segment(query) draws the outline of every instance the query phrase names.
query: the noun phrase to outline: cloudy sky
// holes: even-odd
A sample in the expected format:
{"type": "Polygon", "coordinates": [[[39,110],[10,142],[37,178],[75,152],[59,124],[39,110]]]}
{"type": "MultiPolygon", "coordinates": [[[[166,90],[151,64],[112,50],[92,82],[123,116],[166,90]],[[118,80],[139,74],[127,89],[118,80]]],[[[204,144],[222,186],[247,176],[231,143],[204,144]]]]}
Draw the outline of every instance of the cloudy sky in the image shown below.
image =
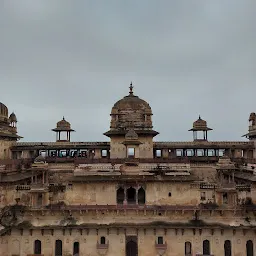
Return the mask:
{"type": "Polygon", "coordinates": [[[130,81],[133,81],[135,94],[148,101],[153,109],[154,128],[161,133],[156,140],[189,140],[193,137],[188,131],[199,114],[208,122],[208,126],[214,129],[208,137],[212,140],[242,140],[241,135],[247,132],[249,114],[256,110],[256,0],[219,0],[211,1],[163,0],[159,1],[143,0],[131,0],[127,1],[115,0],[82,1],[48,0],[0,0],[0,101],[7,105],[10,112],[14,111],[17,116],[19,133],[24,137],[24,141],[52,141],[56,138],[51,130],[64,115],[76,131],[72,136],[72,141],[100,141],[109,139],[102,135],[109,127],[111,107],[117,100],[128,94],[130,81]]]}

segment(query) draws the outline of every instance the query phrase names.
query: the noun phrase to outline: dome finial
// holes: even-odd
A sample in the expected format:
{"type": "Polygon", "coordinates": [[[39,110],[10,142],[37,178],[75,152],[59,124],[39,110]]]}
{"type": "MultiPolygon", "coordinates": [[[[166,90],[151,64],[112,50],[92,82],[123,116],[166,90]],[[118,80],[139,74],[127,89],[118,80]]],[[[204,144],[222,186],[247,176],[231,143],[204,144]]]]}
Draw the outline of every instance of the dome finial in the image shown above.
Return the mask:
{"type": "Polygon", "coordinates": [[[133,88],[134,88],[132,84],[132,81],[130,84],[130,88],[129,86],[130,90],[129,94],[130,92],[130,95],[133,95],[133,88]]]}
{"type": "Polygon", "coordinates": [[[199,120],[201,120],[201,116],[199,114],[199,120]]]}
{"type": "Polygon", "coordinates": [[[65,121],[64,115],[63,117],[63,121],[65,121]]]}

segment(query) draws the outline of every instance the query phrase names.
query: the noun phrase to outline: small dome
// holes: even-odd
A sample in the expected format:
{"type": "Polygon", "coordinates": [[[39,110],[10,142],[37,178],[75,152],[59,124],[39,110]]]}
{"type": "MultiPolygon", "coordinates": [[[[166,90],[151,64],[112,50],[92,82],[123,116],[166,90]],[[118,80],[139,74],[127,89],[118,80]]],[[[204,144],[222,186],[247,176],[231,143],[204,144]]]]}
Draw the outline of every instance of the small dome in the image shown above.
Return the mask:
{"type": "Polygon", "coordinates": [[[194,122],[193,123],[193,128],[188,131],[208,131],[213,129],[207,127],[207,122],[205,120],[201,119],[201,116],[199,116],[199,118],[194,122]]]}
{"type": "Polygon", "coordinates": [[[4,104],[0,102],[0,116],[3,116],[8,118],[8,109],[4,104]]]}
{"type": "Polygon", "coordinates": [[[45,163],[45,157],[44,157],[41,155],[38,156],[34,159],[34,163],[45,163]]]}
{"type": "Polygon", "coordinates": [[[125,139],[128,140],[138,140],[139,136],[138,138],[138,134],[133,130],[135,129],[132,129],[128,130],[128,131],[125,136],[125,139]]]}
{"type": "Polygon", "coordinates": [[[71,126],[69,122],[65,120],[65,119],[63,115],[63,119],[57,123],[57,129],[60,130],[66,131],[71,130],[71,126]]]}
{"type": "Polygon", "coordinates": [[[12,112],[9,118],[10,122],[17,122],[17,119],[15,114],[13,113],[15,112],[12,112]]]}
{"type": "Polygon", "coordinates": [[[61,121],[57,122],[57,128],[66,129],[70,129],[71,127],[70,123],[68,121],[67,122],[63,116],[63,119],[61,121]]]}

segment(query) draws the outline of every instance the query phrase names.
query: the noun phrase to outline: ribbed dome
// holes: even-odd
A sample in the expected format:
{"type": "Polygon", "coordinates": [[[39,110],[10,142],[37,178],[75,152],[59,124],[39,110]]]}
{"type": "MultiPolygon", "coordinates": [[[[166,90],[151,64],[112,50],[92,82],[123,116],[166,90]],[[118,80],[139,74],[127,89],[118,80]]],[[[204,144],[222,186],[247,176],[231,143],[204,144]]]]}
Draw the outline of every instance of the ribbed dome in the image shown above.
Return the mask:
{"type": "Polygon", "coordinates": [[[205,120],[201,119],[200,115],[199,118],[194,122],[193,123],[193,128],[188,131],[208,131],[213,129],[207,127],[207,122],[205,120]]]}
{"type": "Polygon", "coordinates": [[[71,125],[68,121],[67,122],[63,116],[63,119],[57,122],[56,126],[57,127],[51,130],[56,132],[60,131],[73,131],[75,130],[71,129],[71,125]]]}
{"type": "Polygon", "coordinates": [[[114,129],[125,129],[134,128],[135,130],[140,129],[152,129],[152,119],[151,121],[152,112],[151,108],[148,103],[144,100],[133,94],[133,87],[131,83],[129,95],[116,102],[113,107],[111,113],[112,118],[110,127],[114,129]]]}
{"type": "Polygon", "coordinates": [[[71,126],[69,122],[65,120],[64,116],[63,119],[61,121],[57,122],[57,128],[66,129],[70,129],[71,126]]]}
{"type": "Polygon", "coordinates": [[[116,102],[113,107],[111,113],[116,115],[117,111],[128,110],[138,110],[143,111],[148,114],[152,114],[152,112],[151,108],[147,102],[139,97],[132,94],[126,96],[122,99],[116,102]]]}
{"type": "Polygon", "coordinates": [[[0,102],[0,116],[3,116],[8,118],[8,109],[4,104],[0,102]]]}

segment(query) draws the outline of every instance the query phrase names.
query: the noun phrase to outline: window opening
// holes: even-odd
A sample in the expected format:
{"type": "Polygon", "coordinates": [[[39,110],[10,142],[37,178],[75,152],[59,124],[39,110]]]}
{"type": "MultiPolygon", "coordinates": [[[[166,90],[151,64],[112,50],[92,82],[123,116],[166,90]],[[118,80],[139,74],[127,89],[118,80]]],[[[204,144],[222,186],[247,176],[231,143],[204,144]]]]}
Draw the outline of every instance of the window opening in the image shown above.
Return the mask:
{"type": "Polygon", "coordinates": [[[136,203],[136,190],[134,188],[130,187],[131,188],[127,189],[127,202],[131,204],[136,203]]]}
{"type": "Polygon", "coordinates": [[[39,240],[35,240],[34,245],[34,254],[36,255],[40,255],[41,253],[41,241],[39,240]]]}

